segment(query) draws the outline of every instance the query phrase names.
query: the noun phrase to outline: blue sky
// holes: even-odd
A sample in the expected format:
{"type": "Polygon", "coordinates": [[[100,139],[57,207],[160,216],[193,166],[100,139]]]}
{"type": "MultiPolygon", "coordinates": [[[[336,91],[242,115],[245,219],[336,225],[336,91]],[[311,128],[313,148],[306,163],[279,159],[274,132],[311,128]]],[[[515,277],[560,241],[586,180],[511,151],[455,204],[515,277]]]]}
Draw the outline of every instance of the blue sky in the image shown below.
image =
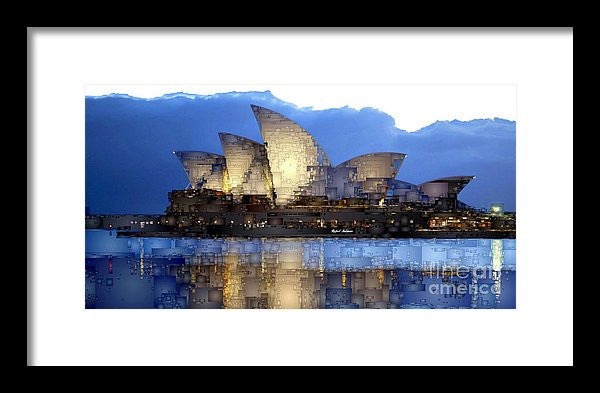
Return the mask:
{"type": "Polygon", "coordinates": [[[86,97],[86,204],[92,213],[163,213],[168,203],[167,194],[169,190],[184,188],[187,184],[187,179],[178,161],[172,152],[176,150],[198,150],[222,153],[217,132],[228,132],[261,141],[259,129],[249,104],[257,104],[284,114],[308,130],[318,140],[335,165],[363,153],[382,151],[395,151],[408,154],[397,178],[417,184],[440,177],[459,175],[477,176],[460,194],[460,200],[476,207],[487,208],[491,202],[502,202],[509,211],[515,211],[515,150],[516,122],[500,119],[479,119],[468,121],[439,121],[413,132],[409,132],[396,128],[394,118],[375,108],[363,108],[359,110],[348,107],[319,110],[303,108],[281,100],[267,92],[221,93],[208,96],[173,94],[151,99],[140,99],[124,95],[112,95],[100,97],[86,97]]]}

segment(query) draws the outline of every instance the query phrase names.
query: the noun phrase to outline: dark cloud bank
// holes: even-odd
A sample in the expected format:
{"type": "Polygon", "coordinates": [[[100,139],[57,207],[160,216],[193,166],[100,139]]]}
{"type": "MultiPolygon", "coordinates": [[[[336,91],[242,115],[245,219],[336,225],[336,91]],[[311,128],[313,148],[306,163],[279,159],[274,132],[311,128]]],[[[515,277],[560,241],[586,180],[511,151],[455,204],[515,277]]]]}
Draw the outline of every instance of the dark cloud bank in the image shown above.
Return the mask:
{"type": "Polygon", "coordinates": [[[172,151],[179,150],[200,150],[223,154],[217,132],[232,132],[261,142],[259,130],[249,104],[257,104],[284,114],[311,132],[326,151],[335,165],[360,154],[381,151],[394,151],[408,154],[397,178],[418,184],[434,178],[457,175],[475,175],[476,179],[461,192],[461,200],[476,207],[487,208],[491,202],[503,202],[507,210],[515,211],[515,122],[501,119],[483,119],[467,121],[439,121],[412,133],[396,128],[392,116],[373,108],[353,109],[348,107],[323,110],[298,107],[280,100],[268,92],[225,93],[208,96],[174,94],[148,100],[119,95],[86,98],[86,204],[92,213],[163,213],[168,203],[167,192],[187,186],[187,179],[172,151]]]}

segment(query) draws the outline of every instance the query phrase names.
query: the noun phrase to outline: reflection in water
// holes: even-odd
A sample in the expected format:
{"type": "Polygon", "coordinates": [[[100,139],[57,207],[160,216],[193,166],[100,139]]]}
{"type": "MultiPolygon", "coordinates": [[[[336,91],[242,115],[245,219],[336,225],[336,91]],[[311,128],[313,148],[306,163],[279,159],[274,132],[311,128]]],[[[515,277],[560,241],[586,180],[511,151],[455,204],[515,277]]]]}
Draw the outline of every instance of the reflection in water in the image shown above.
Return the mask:
{"type": "Polygon", "coordinates": [[[492,276],[494,281],[494,285],[493,287],[496,299],[499,299],[499,295],[501,290],[501,278],[503,254],[503,245],[501,239],[493,239],[491,244],[492,252],[492,276]]]}
{"type": "Polygon", "coordinates": [[[86,308],[270,308],[274,309],[357,308],[515,308],[515,240],[467,239],[215,239],[117,238],[114,232],[89,229],[86,233],[86,308]]]}

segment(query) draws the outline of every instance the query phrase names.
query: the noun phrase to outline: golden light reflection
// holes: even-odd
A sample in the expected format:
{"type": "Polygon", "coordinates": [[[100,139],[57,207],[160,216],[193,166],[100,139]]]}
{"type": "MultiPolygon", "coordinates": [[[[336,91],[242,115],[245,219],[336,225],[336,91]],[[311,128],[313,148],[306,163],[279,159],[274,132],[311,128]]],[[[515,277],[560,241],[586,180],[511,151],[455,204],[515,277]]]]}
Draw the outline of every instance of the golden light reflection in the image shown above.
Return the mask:
{"type": "Polygon", "coordinates": [[[492,275],[494,280],[494,284],[493,288],[496,298],[499,298],[501,287],[501,281],[503,258],[503,244],[502,239],[493,239],[491,243],[492,253],[492,275]]]}

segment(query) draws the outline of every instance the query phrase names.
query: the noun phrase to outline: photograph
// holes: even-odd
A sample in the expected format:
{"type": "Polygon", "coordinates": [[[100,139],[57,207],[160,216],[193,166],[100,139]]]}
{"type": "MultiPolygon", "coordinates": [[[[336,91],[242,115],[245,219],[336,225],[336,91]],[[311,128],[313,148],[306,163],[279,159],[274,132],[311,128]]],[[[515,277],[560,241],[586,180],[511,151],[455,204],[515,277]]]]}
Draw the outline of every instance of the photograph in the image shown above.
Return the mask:
{"type": "MultiPolygon", "coordinates": [[[[86,294],[86,308],[301,308],[353,309],[450,308],[515,308],[516,272],[515,154],[516,126],[515,117],[437,121],[416,130],[398,129],[391,115],[376,107],[313,109],[284,101],[269,91],[224,91],[206,95],[177,92],[149,98],[130,96],[125,85],[106,95],[86,95],[86,294]]],[[[282,86],[287,96],[317,97],[334,95],[360,97],[366,106],[371,98],[433,95],[464,97],[465,107],[471,98],[501,100],[497,113],[509,115],[504,108],[515,108],[515,87],[455,86],[321,86],[282,86]]],[[[430,116],[436,110],[428,101],[430,116]]],[[[202,92],[202,86],[188,89],[202,92]]]]}

